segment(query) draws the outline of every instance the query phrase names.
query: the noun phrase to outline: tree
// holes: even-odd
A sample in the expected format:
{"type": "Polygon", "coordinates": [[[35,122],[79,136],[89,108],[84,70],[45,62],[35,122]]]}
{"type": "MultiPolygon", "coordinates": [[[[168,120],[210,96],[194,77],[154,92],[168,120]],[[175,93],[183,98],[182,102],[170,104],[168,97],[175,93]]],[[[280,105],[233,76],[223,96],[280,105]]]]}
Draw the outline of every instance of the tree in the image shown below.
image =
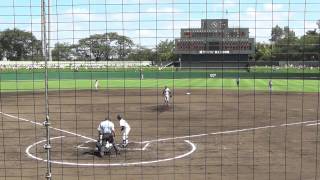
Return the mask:
{"type": "Polygon", "coordinates": [[[305,60],[306,59],[311,60],[315,60],[318,56],[318,52],[320,47],[319,42],[319,35],[316,30],[312,31],[311,29],[310,31],[306,32],[306,34],[300,38],[299,43],[300,41],[299,47],[300,45],[300,51],[299,51],[305,60]]]}
{"type": "Polygon", "coordinates": [[[175,54],[173,52],[175,45],[174,41],[169,41],[168,39],[164,41],[161,41],[156,47],[157,56],[158,58],[156,59],[162,62],[165,61],[175,61],[177,58],[175,54]]]}
{"type": "Polygon", "coordinates": [[[320,32],[320,20],[317,20],[316,24],[317,24],[319,30],[320,32]]]}
{"type": "MultiPolygon", "coordinates": [[[[256,51],[255,58],[257,60],[267,60],[269,59],[277,61],[285,61],[289,60],[290,61],[297,60],[301,61],[306,60],[314,60],[318,59],[319,49],[320,47],[319,42],[319,38],[320,32],[318,33],[316,29],[307,31],[306,34],[300,37],[297,37],[294,31],[287,26],[283,28],[276,26],[271,31],[272,37],[269,41],[274,42],[270,45],[262,43],[258,43],[256,47],[256,51]]],[[[316,22],[320,29],[320,20],[316,22]]]]}
{"type": "Polygon", "coordinates": [[[255,57],[256,60],[271,60],[272,50],[272,48],[270,44],[262,43],[257,43],[255,57]]]}
{"type": "Polygon", "coordinates": [[[276,26],[272,28],[271,33],[271,37],[270,41],[274,43],[281,39],[282,39],[282,38],[284,34],[283,29],[277,25],[276,26]]]}
{"type": "Polygon", "coordinates": [[[41,59],[42,54],[41,45],[41,41],[37,40],[35,36],[34,37],[32,33],[20,30],[15,28],[16,29],[7,29],[4,31],[0,33],[0,37],[1,57],[5,57],[9,60],[29,60],[27,59],[35,60],[39,60],[40,57],[41,59]]]}
{"type": "Polygon", "coordinates": [[[54,49],[52,50],[52,54],[53,60],[63,61],[74,60],[77,58],[76,47],[78,46],[74,45],[70,45],[66,43],[56,43],[54,49]]]}
{"type": "Polygon", "coordinates": [[[133,41],[129,38],[125,36],[118,35],[117,38],[117,44],[119,48],[117,52],[118,56],[122,58],[127,57],[130,52],[131,52],[132,48],[133,44],[134,45],[133,41]]]}
{"type": "Polygon", "coordinates": [[[317,31],[315,28],[314,30],[310,30],[306,32],[306,35],[315,36],[317,35],[317,31]]]}
{"type": "Polygon", "coordinates": [[[112,33],[99,34],[91,35],[90,37],[81,39],[80,38],[79,43],[76,49],[79,58],[87,60],[89,59],[93,59],[97,61],[104,60],[109,60],[113,58],[126,58],[129,54],[131,51],[132,47],[134,44],[132,40],[128,37],[119,35],[114,32],[110,32],[112,33]]]}
{"type": "Polygon", "coordinates": [[[117,57],[118,58],[126,58],[130,53],[134,44],[132,40],[129,37],[125,36],[119,35],[115,32],[109,32],[111,33],[107,33],[106,35],[108,38],[110,42],[110,47],[111,45],[112,50],[117,57]]]}
{"type": "Polygon", "coordinates": [[[299,53],[301,50],[300,41],[299,43],[299,38],[297,38],[294,31],[292,30],[287,26],[286,25],[283,29],[283,33],[284,37],[279,40],[278,40],[273,49],[272,53],[276,58],[276,59],[280,61],[290,60],[301,60],[301,54],[299,53]]]}
{"type": "Polygon", "coordinates": [[[155,59],[155,53],[150,49],[139,46],[136,47],[136,48],[132,50],[132,51],[128,56],[128,60],[139,61],[153,61],[151,60],[155,59]]]}
{"type": "Polygon", "coordinates": [[[103,60],[107,60],[109,59],[111,55],[112,49],[110,45],[110,42],[106,34],[96,34],[94,35],[89,36],[91,37],[81,39],[79,40],[79,44],[77,47],[77,52],[81,59],[93,59],[97,61],[103,60]]]}
{"type": "Polygon", "coordinates": [[[283,30],[284,38],[289,38],[296,39],[296,36],[294,31],[292,30],[287,26],[285,26],[283,30]]]}

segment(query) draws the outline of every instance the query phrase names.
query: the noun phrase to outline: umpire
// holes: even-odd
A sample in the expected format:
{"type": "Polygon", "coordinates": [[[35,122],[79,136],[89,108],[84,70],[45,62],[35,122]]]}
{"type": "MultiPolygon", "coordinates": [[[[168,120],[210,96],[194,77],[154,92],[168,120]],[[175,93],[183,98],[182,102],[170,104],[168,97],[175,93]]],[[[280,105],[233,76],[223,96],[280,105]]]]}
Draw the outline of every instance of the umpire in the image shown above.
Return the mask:
{"type": "Polygon", "coordinates": [[[100,123],[97,129],[99,134],[99,141],[97,142],[97,146],[99,150],[100,154],[100,156],[103,156],[104,154],[104,152],[107,141],[112,144],[112,145],[115,150],[116,154],[120,154],[118,149],[116,145],[114,140],[115,134],[114,123],[109,120],[107,119],[109,118],[105,118],[105,120],[100,123]]]}

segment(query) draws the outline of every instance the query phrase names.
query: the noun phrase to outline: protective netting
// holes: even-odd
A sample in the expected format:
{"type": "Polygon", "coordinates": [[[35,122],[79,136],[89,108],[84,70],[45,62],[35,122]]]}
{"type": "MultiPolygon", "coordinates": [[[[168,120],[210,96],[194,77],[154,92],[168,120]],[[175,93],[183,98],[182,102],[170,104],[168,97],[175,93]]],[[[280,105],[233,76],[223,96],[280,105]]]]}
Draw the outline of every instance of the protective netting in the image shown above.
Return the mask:
{"type": "Polygon", "coordinates": [[[188,0],[122,0],[118,1],[104,0],[3,0],[0,4],[0,110],[1,117],[0,154],[0,179],[8,180],[23,179],[152,179],[262,179],[319,179],[319,96],[320,2],[316,0],[188,0]],[[106,133],[101,134],[103,141],[100,145],[98,129],[103,129],[100,123],[106,119],[114,123],[115,131],[114,139],[119,155],[105,141],[106,133]],[[119,115],[126,121],[120,120],[119,115]]]}

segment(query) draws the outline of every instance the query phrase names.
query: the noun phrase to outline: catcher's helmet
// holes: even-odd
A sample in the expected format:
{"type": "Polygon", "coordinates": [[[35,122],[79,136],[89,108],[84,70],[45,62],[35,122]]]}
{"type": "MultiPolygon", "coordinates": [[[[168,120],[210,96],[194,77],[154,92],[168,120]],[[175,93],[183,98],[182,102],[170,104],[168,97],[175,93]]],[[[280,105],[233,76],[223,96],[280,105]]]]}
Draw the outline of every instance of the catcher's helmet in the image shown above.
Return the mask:
{"type": "Polygon", "coordinates": [[[117,118],[118,120],[122,119],[122,116],[119,114],[117,114],[117,118]]]}

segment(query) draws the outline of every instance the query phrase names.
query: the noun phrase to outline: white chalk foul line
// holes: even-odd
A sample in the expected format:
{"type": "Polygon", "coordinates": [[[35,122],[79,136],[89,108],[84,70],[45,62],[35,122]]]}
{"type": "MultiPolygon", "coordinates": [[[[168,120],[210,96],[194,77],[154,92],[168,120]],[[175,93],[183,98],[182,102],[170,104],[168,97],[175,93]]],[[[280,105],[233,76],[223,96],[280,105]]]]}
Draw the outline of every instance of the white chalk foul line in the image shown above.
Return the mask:
{"type": "Polygon", "coordinates": [[[146,144],[142,149],[144,152],[150,144],[151,143],[146,143],[146,144]]]}
{"type": "MultiPolygon", "coordinates": [[[[228,134],[233,133],[250,131],[264,129],[281,127],[299,125],[313,123],[319,123],[320,120],[315,120],[311,121],[307,121],[292,123],[278,125],[266,126],[251,128],[242,129],[217,132],[210,133],[204,134],[200,134],[194,135],[184,136],[169,138],[158,139],[140,142],[143,144],[146,143],[144,147],[144,149],[148,147],[150,143],[155,142],[159,142],[178,139],[185,139],[197,137],[201,137],[211,135],[228,134]]],[[[147,161],[141,162],[125,163],[121,163],[99,164],[84,164],[54,161],[51,161],[52,163],[69,165],[90,166],[122,166],[137,165],[154,163],[173,160],[174,159],[179,159],[183,157],[187,156],[194,152],[196,150],[196,146],[191,142],[187,140],[183,140],[187,143],[191,145],[192,149],[188,153],[178,156],[161,160],[147,161]]],[[[26,150],[27,154],[31,157],[38,160],[46,161],[46,160],[36,157],[30,154],[29,151],[32,147],[45,141],[46,140],[42,140],[35,143],[29,146],[26,150]]],[[[76,136],[82,137],[89,140],[96,141],[94,139],[84,136],[71,132],[56,128],[51,127],[52,129],[70,134],[72,134],[76,136]]],[[[43,124],[39,123],[22,118],[17,117],[12,115],[1,112],[0,113],[2,114],[13,118],[32,123],[39,125],[43,124]]],[[[58,138],[62,138],[61,136],[59,137],[55,137],[54,139],[58,138]]],[[[313,125],[315,124],[310,124],[313,125]]]]}
{"type": "Polygon", "coordinates": [[[256,130],[273,128],[289,126],[299,125],[313,123],[319,122],[320,120],[315,120],[311,121],[307,121],[299,122],[284,124],[268,126],[257,127],[251,128],[242,129],[236,130],[232,130],[216,132],[204,134],[198,134],[194,135],[182,136],[167,138],[151,140],[147,141],[143,141],[142,143],[148,143],[166,141],[171,140],[182,139],[186,139],[190,138],[201,137],[211,135],[229,134],[233,133],[251,131],[256,130]]]}
{"type": "Polygon", "coordinates": [[[93,142],[90,140],[87,141],[77,146],[75,146],[75,148],[80,149],[93,149],[89,147],[84,147],[84,145],[90,142],[93,142]]]}
{"type": "MultiPolygon", "coordinates": [[[[149,143],[145,143],[145,145],[141,148],[123,148],[124,150],[133,151],[143,151],[147,150],[147,147],[151,144],[149,143]]],[[[90,142],[94,142],[90,140],[87,141],[77,146],[74,147],[77,149],[92,149],[92,147],[88,147],[84,145],[90,142]]],[[[143,144],[139,142],[138,144],[143,144]]],[[[117,144],[118,146],[120,145],[118,144],[117,144]]]]}
{"type": "MultiPolygon", "coordinates": [[[[174,160],[175,159],[179,159],[187,156],[191,154],[196,150],[196,145],[191,142],[187,140],[184,141],[189,144],[192,148],[190,151],[184,154],[175,157],[163,159],[159,159],[150,161],[135,162],[127,163],[108,163],[103,164],[77,163],[62,161],[50,161],[51,163],[58,164],[68,165],[83,166],[121,166],[140,165],[147,164],[156,163],[174,160]]],[[[37,160],[42,161],[46,161],[46,160],[35,156],[30,153],[30,149],[38,144],[44,143],[47,140],[41,140],[27,147],[25,153],[30,157],[37,160]]],[[[41,126],[43,126],[43,124],[23,118],[15,116],[2,112],[0,112],[0,114],[16,119],[34,124],[41,126]]],[[[96,140],[85,136],[68,131],[52,127],[49,127],[52,129],[69,134],[84,138],[85,139],[90,140],[85,142],[93,141],[97,141],[96,140]]],[[[139,142],[142,144],[146,144],[142,149],[142,150],[146,150],[148,146],[149,146],[151,142],[139,142]]],[[[66,136],[60,136],[58,137],[49,138],[52,140],[65,137],[66,136]]]]}
{"type": "Polygon", "coordinates": [[[305,126],[315,126],[320,125],[320,123],[315,123],[313,124],[309,124],[305,126]]]}
{"type": "MultiPolygon", "coordinates": [[[[83,147],[84,144],[90,142],[95,142],[96,140],[89,137],[85,136],[75,133],[61,129],[53,127],[48,127],[51,129],[62,132],[76,136],[81,137],[85,139],[89,139],[86,142],[77,146],[76,147],[76,148],[81,149],[90,149],[87,147],[83,147]]],[[[43,126],[43,124],[41,123],[30,120],[20,117],[9,114],[2,112],[0,112],[0,114],[2,114],[8,117],[20,120],[26,122],[27,122],[41,126],[43,126]]],[[[148,145],[148,143],[146,143],[146,145],[142,148],[138,148],[128,149],[131,150],[144,151],[148,145]]]]}
{"type": "MultiPolygon", "coordinates": [[[[38,122],[33,121],[23,118],[15,116],[2,112],[0,112],[0,114],[4,115],[8,117],[9,117],[23,121],[27,122],[41,126],[43,126],[43,124],[38,122]]],[[[75,133],[61,129],[52,127],[48,127],[51,129],[62,132],[76,136],[81,137],[88,140],[95,141],[96,141],[96,140],[89,137],[88,137],[75,133]]]]}
{"type": "MultiPolygon", "coordinates": [[[[142,165],[156,163],[170,161],[176,159],[180,159],[190,155],[191,154],[196,150],[196,145],[191,142],[187,140],[184,140],[185,142],[191,146],[191,150],[183,154],[170,158],[159,159],[155,160],[145,161],[133,162],[113,163],[83,163],[62,161],[58,161],[54,160],[50,161],[51,163],[56,164],[66,165],[77,166],[93,166],[97,167],[116,166],[125,166],[142,165]]],[[[27,147],[25,153],[30,157],[37,160],[46,162],[48,161],[44,159],[33,155],[33,154],[30,153],[30,149],[37,145],[45,142],[47,140],[41,140],[27,147]]],[[[53,137],[49,139],[53,140],[65,137],[64,136],[61,136],[57,137],[53,137]]]]}

